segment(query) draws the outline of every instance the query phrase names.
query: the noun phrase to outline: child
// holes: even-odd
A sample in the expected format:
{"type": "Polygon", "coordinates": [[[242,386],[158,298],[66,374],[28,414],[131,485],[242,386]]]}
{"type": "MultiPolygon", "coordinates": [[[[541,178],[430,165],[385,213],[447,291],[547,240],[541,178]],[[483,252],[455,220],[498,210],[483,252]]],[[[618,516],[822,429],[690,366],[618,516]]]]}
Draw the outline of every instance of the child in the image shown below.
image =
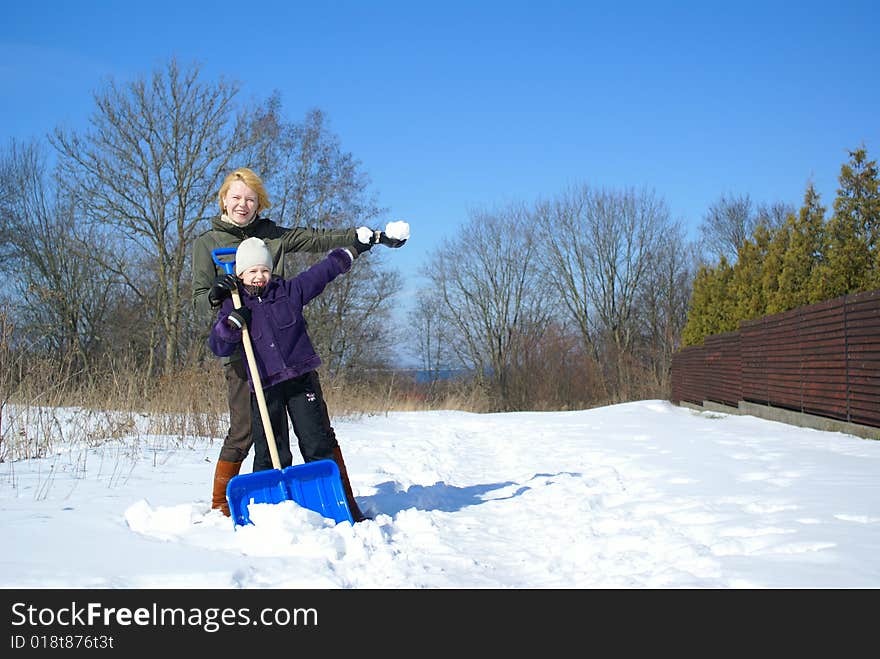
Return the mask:
{"type": "MultiPolygon", "coordinates": [[[[252,237],[241,242],[236,252],[235,269],[238,279],[227,277],[228,288],[241,283],[241,307],[235,311],[231,298],[225,298],[207,341],[213,353],[220,357],[228,356],[241,347],[243,325],[248,328],[282,469],[292,464],[287,419],[289,414],[304,462],[330,458],[337,463],[352,516],[357,522],[365,519],[353,496],[341,452],[331,428],[316,369],[321,363],[308,335],[302,308],[322,292],[328,283],[351,268],[354,259],[371,246],[356,240],[351,248],[336,248],[322,260],[290,280],[271,276],[272,257],[265,243],[260,238],[252,237]]],[[[256,400],[252,397],[253,412],[254,462],[254,472],[273,468],[266,438],[256,400]]],[[[255,387],[248,371],[251,390],[255,387]]]]}

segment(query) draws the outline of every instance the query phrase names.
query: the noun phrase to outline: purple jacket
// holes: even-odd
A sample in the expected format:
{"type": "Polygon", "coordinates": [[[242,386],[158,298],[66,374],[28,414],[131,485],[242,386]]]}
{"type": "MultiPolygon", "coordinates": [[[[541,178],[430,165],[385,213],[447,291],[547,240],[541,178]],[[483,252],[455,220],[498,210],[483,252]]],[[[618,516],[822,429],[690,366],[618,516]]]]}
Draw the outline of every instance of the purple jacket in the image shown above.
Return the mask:
{"type": "MultiPolygon", "coordinates": [[[[351,257],[342,249],[335,249],[325,258],[297,276],[287,280],[276,277],[271,278],[260,295],[256,297],[240,287],[241,303],[251,310],[252,316],[248,327],[261,384],[265,388],[316,369],[322,363],[310,341],[302,311],[307,303],[322,293],[328,283],[351,268],[351,257]]],[[[227,298],[221,307],[208,339],[209,347],[215,355],[222,357],[231,355],[241,347],[242,331],[229,325],[226,318],[233,309],[232,298],[227,298]]],[[[253,385],[248,368],[248,376],[252,391],[253,385]]],[[[247,361],[243,349],[242,356],[247,361]]]]}

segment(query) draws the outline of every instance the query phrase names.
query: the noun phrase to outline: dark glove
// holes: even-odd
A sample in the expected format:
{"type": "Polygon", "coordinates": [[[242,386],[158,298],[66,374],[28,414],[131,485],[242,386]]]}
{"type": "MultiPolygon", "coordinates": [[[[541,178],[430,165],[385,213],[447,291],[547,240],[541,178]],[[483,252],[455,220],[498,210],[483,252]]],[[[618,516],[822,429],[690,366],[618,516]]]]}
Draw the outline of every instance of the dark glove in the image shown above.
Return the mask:
{"type": "Polygon", "coordinates": [[[406,243],[406,239],[400,239],[388,237],[384,231],[379,233],[379,238],[378,242],[389,247],[394,248],[398,248],[402,246],[406,243]]]}
{"type": "Polygon", "coordinates": [[[231,311],[227,318],[228,325],[238,329],[242,329],[250,324],[252,314],[250,309],[244,306],[232,311],[231,311]]]}
{"type": "Polygon", "coordinates": [[[363,243],[356,238],[352,246],[358,256],[365,252],[370,250],[372,246],[372,242],[367,243],[363,243]]]}
{"type": "Polygon", "coordinates": [[[356,229],[357,235],[352,245],[354,252],[354,257],[358,256],[364,252],[369,250],[376,241],[375,238],[377,232],[367,227],[363,226],[356,229]]]}
{"type": "Polygon", "coordinates": [[[225,298],[230,296],[232,290],[235,290],[237,283],[237,279],[235,275],[228,273],[216,277],[214,282],[208,293],[208,300],[213,308],[219,307],[225,298]]]}
{"type": "Polygon", "coordinates": [[[409,224],[404,221],[396,221],[387,223],[384,231],[375,231],[376,237],[375,241],[391,248],[399,248],[405,244],[410,235],[410,231],[409,224]]]}

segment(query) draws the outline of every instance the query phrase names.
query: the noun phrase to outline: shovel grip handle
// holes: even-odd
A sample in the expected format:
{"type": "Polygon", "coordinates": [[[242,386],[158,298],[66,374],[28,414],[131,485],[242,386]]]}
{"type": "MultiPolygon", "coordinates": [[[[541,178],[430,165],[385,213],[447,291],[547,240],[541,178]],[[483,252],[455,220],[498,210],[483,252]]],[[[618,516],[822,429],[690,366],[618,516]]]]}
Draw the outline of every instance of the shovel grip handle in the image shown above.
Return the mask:
{"type": "Polygon", "coordinates": [[[235,259],[234,257],[236,253],[237,249],[233,247],[228,247],[226,248],[219,248],[212,250],[212,259],[216,265],[224,269],[227,274],[234,274],[235,259]],[[234,259],[225,261],[220,259],[221,256],[227,256],[232,255],[234,259]]]}

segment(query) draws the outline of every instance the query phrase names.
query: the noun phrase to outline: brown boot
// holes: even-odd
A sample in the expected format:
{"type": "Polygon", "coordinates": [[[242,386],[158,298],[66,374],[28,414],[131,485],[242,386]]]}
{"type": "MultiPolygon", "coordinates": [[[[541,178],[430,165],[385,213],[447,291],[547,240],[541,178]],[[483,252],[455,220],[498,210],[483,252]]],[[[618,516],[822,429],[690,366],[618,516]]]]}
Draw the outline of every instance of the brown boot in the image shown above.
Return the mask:
{"type": "Polygon", "coordinates": [[[230,512],[226,495],[226,491],[227,485],[230,479],[239,474],[242,462],[231,462],[223,460],[218,460],[215,471],[213,486],[212,501],[211,509],[220,509],[226,517],[230,517],[230,512]]]}
{"type": "Polygon", "coordinates": [[[334,450],[334,459],[339,469],[344,491],[346,496],[346,500],[350,511],[355,522],[360,522],[368,519],[360,510],[353,494],[346,467],[343,458],[340,447],[338,445],[334,450]]]}

